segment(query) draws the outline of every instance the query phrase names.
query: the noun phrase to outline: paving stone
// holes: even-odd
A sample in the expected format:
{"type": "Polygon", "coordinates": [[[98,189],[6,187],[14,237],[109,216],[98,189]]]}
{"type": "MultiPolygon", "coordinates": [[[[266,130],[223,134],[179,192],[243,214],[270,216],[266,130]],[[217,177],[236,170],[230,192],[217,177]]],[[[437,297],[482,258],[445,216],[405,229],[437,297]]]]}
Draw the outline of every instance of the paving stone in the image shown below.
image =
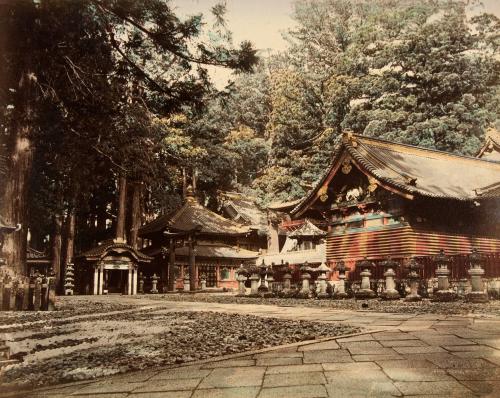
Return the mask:
{"type": "MultiPolygon", "coordinates": [[[[192,392],[188,390],[184,391],[178,391],[150,392],[134,394],[129,395],[126,397],[135,398],[188,398],[191,396],[192,392]]],[[[108,395],[97,395],[97,397],[108,398],[108,395]]]]}
{"type": "Polygon", "coordinates": [[[481,368],[479,369],[495,367],[495,365],[483,359],[465,359],[456,357],[450,355],[449,358],[428,358],[429,360],[437,365],[441,368],[451,369],[454,368],[481,368]]]}
{"type": "Polygon", "coordinates": [[[339,379],[330,384],[326,384],[325,387],[327,390],[330,397],[377,397],[400,396],[402,395],[393,382],[363,381],[353,383],[348,380],[339,378],[339,379]]]}
{"type": "Polygon", "coordinates": [[[424,342],[420,340],[416,339],[414,340],[406,340],[380,341],[381,344],[385,347],[420,347],[429,346],[424,342]]]}
{"type": "Polygon", "coordinates": [[[322,371],[323,369],[322,364],[306,364],[302,365],[277,366],[268,367],[266,371],[266,375],[269,374],[283,374],[290,373],[305,372],[322,371]]]}
{"type": "Polygon", "coordinates": [[[500,339],[485,339],[481,338],[479,339],[473,339],[473,341],[479,344],[481,344],[489,346],[493,348],[498,349],[500,350],[500,339]]]}
{"type": "Polygon", "coordinates": [[[425,360],[382,360],[375,363],[384,369],[389,368],[396,368],[400,369],[411,368],[437,368],[437,365],[429,361],[425,360]]]}
{"type": "Polygon", "coordinates": [[[198,387],[199,389],[221,387],[235,387],[258,386],[262,385],[263,378],[266,368],[264,367],[242,367],[238,368],[218,368],[213,370],[211,374],[204,379],[198,387]]]}
{"type": "Polygon", "coordinates": [[[355,362],[351,363],[323,363],[322,366],[325,371],[350,371],[363,370],[361,371],[368,370],[379,370],[380,368],[376,363],[372,362],[355,362]]]}
{"type": "Polygon", "coordinates": [[[473,345],[474,343],[472,340],[464,339],[454,336],[441,336],[439,337],[420,337],[420,341],[421,340],[430,345],[434,346],[453,345],[451,346],[462,345],[473,345]]]}
{"type": "Polygon", "coordinates": [[[189,379],[185,379],[163,380],[158,380],[154,382],[147,382],[138,387],[133,390],[134,393],[149,392],[177,391],[187,390],[191,390],[195,388],[200,382],[202,378],[193,378],[189,379]]]}
{"type": "Polygon", "coordinates": [[[422,347],[394,347],[393,349],[397,352],[401,354],[416,354],[429,353],[433,353],[446,352],[443,348],[436,346],[424,346],[422,347]]]}
{"type": "Polygon", "coordinates": [[[394,381],[439,381],[454,380],[449,376],[448,376],[444,370],[440,369],[414,368],[384,368],[385,373],[394,381]]]}
{"type": "Polygon", "coordinates": [[[500,368],[485,368],[483,369],[449,369],[448,373],[454,377],[459,380],[476,380],[480,381],[485,380],[493,380],[500,381],[500,368]]]}
{"type": "Polygon", "coordinates": [[[327,391],[323,385],[306,385],[302,386],[279,387],[269,388],[263,388],[257,398],[276,398],[280,397],[293,398],[320,398],[327,397],[327,391]]]}
{"type": "Polygon", "coordinates": [[[380,355],[370,354],[368,355],[353,355],[352,357],[354,361],[359,362],[364,362],[368,361],[369,362],[379,361],[398,360],[402,360],[406,358],[400,355],[380,355]]]}
{"type": "Polygon", "coordinates": [[[391,381],[383,371],[379,369],[372,370],[360,369],[352,369],[354,370],[338,371],[326,371],[325,375],[328,381],[328,384],[336,384],[338,379],[349,381],[353,384],[361,383],[370,381],[383,382],[389,382],[391,381]]]}
{"type": "Polygon", "coordinates": [[[381,348],[385,348],[377,341],[362,341],[360,342],[344,342],[340,343],[340,346],[344,349],[366,349],[381,348]]]}
{"type": "Polygon", "coordinates": [[[306,345],[299,347],[298,351],[313,351],[329,349],[339,349],[340,347],[336,341],[334,340],[329,340],[331,341],[327,341],[319,343],[306,345]]]}
{"type": "Polygon", "coordinates": [[[461,397],[465,394],[472,392],[457,381],[453,380],[451,381],[421,382],[395,382],[396,387],[405,395],[448,395],[452,397],[461,397]]]}
{"type": "Polygon", "coordinates": [[[490,349],[492,350],[470,351],[464,351],[452,352],[451,354],[458,357],[463,358],[485,358],[485,359],[498,357],[496,358],[500,359],[500,353],[498,350],[490,349]]]}
{"type": "Polygon", "coordinates": [[[303,363],[301,357],[282,357],[278,356],[274,358],[265,358],[259,359],[256,361],[256,365],[259,366],[267,366],[288,365],[298,365],[303,363]]]}
{"type": "Polygon", "coordinates": [[[199,389],[194,391],[192,398],[255,398],[258,394],[261,387],[242,387],[228,388],[206,389],[199,389]]]}
{"type": "Polygon", "coordinates": [[[229,360],[213,362],[207,363],[202,365],[201,368],[206,369],[220,368],[235,367],[241,367],[254,366],[255,364],[255,360],[251,359],[236,359],[232,360],[229,360]]]}
{"type": "Polygon", "coordinates": [[[182,368],[178,369],[171,369],[161,372],[154,376],[149,379],[150,383],[158,380],[177,379],[203,378],[207,376],[211,371],[210,369],[185,369],[182,368]]]}
{"type": "Polygon", "coordinates": [[[371,341],[375,340],[374,339],[374,337],[370,334],[363,334],[365,335],[353,336],[345,338],[339,338],[335,340],[339,343],[346,342],[371,341]]]}
{"type": "Polygon", "coordinates": [[[99,393],[105,393],[109,394],[114,393],[127,393],[132,391],[136,388],[142,385],[142,383],[117,383],[103,382],[99,382],[87,386],[75,392],[70,395],[93,395],[99,393]]]}
{"type": "Polygon", "coordinates": [[[498,391],[500,391],[500,382],[496,381],[461,381],[462,385],[463,384],[471,390],[476,393],[493,397],[498,397],[498,391]]]}
{"type": "Polygon", "coordinates": [[[311,363],[341,362],[351,362],[353,361],[348,351],[339,349],[337,350],[323,350],[309,351],[305,351],[303,360],[304,364],[311,363]]]}
{"type": "Polygon", "coordinates": [[[379,355],[398,355],[392,348],[383,347],[380,343],[375,341],[370,342],[361,342],[341,343],[342,348],[347,348],[352,355],[372,355],[370,354],[379,355]]]}
{"type": "Polygon", "coordinates": [[[322,372],[299,372],[297,373],[275,374],[266,374],[264,378],[264,382],[263,387],[273,387],[288,386],[303,385],[322,384],[326,384],[326,379],[322,372]]]}
{"type": "Polygon", "coordinates": [[[452,352],[457,351],[467,352],[474,351],[490,351],[491,349],[490,347],[483,345],[479,345],[475,344],[477,345],[451,345],[441,346],[445,349],[452,352]]]}
{"type": "Polygon", "coordinates": [[[279,352],[271,351],[271,352],[256,354],[252,357],[255,359],[270,358],[282,357],[283,358],[302,358],[304,353],[300,352],[279,352]]]}

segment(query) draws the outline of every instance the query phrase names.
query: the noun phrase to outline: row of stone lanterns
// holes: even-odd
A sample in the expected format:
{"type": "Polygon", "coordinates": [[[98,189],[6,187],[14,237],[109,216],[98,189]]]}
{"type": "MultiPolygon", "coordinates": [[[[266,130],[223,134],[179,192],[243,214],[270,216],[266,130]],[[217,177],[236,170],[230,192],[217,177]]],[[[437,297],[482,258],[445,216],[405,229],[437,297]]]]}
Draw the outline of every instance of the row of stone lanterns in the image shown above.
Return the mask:
{"type": "MultiPolygon", "coordinates": [[[[326,298],[343,299],[349,297],[345,284],[346,272],[351,270],[346,266],[344,261],[339,261],[334,269],[338,272],[339,280],[334,293],[330,295],[327,279],[327,273],[332,271],[323,263],[317,268],[309,267],[307,262],[300,267],[301,288],[294,290],[291,286],[291,271],[288,264],[282,264],[283,278],[282,290],[278,293],[282,297],[310,298],[314,295],[318,298],[326,298]],[[311,286],[312,273],[318,273],[316,280],[317,287],[311,286]]],[[[245,281],[250,280],[250,297],[273,297],[274,270],[262,261],[261,265],[252,267],[247,270],[242,265],[238,271],[238,296],[246,296],[245,281]]],[[[451,301],[456,299],[457,295],[449,286],[449,279],[450,271],[448,267],[452,260],[442,250],[432,259],[436,266],[436,274],[438,281],[438,288],[434,295],[434,301],[451,301]]],[[[475,248],[469,256],[470,267],[468,272],[471,277],[472,291],[465,295],[466,300],[472,302],[488,302],[488,296],[484,291],[482,277],[484,273],[482,266],[482,257],[475,248]]],[[[396,288],[396,269],[401,266],[398,262],[389,258],[380,265],[384,268],[385,288],[380,297],[387,300],[396,300],[401,298],[400,294],[396,288]]],[[[377,297],[376,291],[372,290],[370,280],[375,264],[366,258],[357,263],[357,267],[361,269],[361,281],[360,288],[353,295],[358,299],[371,299],[377,297]]],[[[418,292],[420,280],[420,272],[423,267],[415,258],[411,258],[407,266],[407,273],[406,278],[409,283],[410,293],[405,297],[405,301],[418,301],[422,299],[418,292]]]]}

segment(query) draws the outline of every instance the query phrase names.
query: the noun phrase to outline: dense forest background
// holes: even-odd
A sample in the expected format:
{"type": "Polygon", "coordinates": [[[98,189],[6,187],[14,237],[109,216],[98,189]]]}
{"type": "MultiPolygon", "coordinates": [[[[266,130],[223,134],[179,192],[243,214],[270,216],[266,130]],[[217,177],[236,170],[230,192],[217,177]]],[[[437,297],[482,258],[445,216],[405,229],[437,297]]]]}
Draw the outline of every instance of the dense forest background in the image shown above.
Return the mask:
{"type": "Polygon", "coordinates": [[[80,251],[111,235],[117,216],[118,181],[126,179],[130,212],[127,216],[128,230],[136,231],[138,223],[180,205],[184,180],[196,175],[197,193],[208,207],[217,207],[217,190],[236,190],[255,197],[261,205],[300,198],[323,172],[342,131],[348,129],[360,134],[472,156],[480,146],[488,129],[499,125],[500,20],[492,14],[469,15],[469,1],[431,0],[298,0],[292,13],[297,26],[286,34],[289,49],[280,54],[259,54],[248,41],[235,46],[224,19],[225,5],[216,5],[209,16],[196,15],[180,21],[167,0],[78,0],[67,2],[52,0],[22,0],[1,4],[0,159],[0,214],[5,223],[20,224],[21,229],[10,237],[3,248],[17,268],[22,271],[28,230],[33,248],[45,250],[50,242],[52,252],[68,261],[75,245],[80,251]],[[234,81],[221,91],[215,88],[206,67],[217,66],[234,69],[234,81]]]}

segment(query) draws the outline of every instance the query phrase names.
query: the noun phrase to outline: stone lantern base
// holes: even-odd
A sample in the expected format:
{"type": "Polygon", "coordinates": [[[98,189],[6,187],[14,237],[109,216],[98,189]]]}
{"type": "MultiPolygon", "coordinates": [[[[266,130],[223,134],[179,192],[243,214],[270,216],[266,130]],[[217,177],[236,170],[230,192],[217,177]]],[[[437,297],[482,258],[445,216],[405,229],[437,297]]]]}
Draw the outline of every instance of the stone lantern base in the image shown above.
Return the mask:
{"type": "Polygon", "coordinates": [[[381,293],[380,297],[385,300],[397,300],[401,298],[401,297],[398,291],[394,290],[390,291],[385,291],[382,293],[381,293]]]}
{"type": "Polygon", "coordinates": [[[457,298],[457,294],[454,292],[450,290],[441,290],[436,292],[435,291],[433,301],[444,302],[448,302],[455,301],[457,298]]]}
{"type": "Polygon", "coordinates": [[[422,300],[422,297],[418,294],[408,294],[404,299],[405,302],[417,302],[422,300]]]}
{"type": "Polygon", "coordinates": [[[376,298],[376,294],[373,290],[369,289],[359,289],[355,294],[355,298],[358,299],[372,299],[376,298]]]}
{"type": "Polygon", "coordinates": [[[345,292],[335,292],[333,296],[333,299],[348,299],[349,297],[349,295],[345,292]]]}
{"type": "Polygon", "coordinates": [[[465,299],[467,302],[476,303],[486,303],[490,300],[489,299],[487,294],[483,292],[470,292],[465,295],[465,299]]]}

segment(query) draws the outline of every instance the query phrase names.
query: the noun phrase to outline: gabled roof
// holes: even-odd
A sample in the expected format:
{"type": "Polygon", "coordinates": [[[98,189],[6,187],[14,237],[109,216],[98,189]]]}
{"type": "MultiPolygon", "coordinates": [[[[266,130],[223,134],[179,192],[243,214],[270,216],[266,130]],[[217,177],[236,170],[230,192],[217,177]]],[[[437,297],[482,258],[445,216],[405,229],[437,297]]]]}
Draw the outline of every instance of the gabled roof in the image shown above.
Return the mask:
{"type": "Polygon", "coordinates": [[[484,145],[481,148],[476,155],[476,157],[485,160],[491,161],[500,162],[500,132],[494,129],[489,129],[486,133],[486,137],[484,145]]]}
{"type": "Polygon", "coordinates": [[[378,139],[360,136],[350,133],[344,133],[342,141],[336,149],[331,163],[326,172],[316,185],[300,202],[291,212],[294,215],[299,215],[320,196],[320,189],[328,185],[345,159],[349,159],[359,170],[368,176],[374,178],[379,185],[411,200],[416,196],[462,200],[478,200],[483,198],[476,192],[482,188],[500,183],[500,163],[491,162],[476,158],[451,154],[445,152],[390,142],[378,139]]]}
{"type": "Polygon", "coordinates": [[[267,226],[266,213],[256,203],[254,198],[235,192],[220,192],[219,195],[221,202],[221,207],[231,218],[233,220],[252,227],[253,229],[257,229],[261,231],[267,231],[267,226]]]}
{"type": "Polygon", "coordinates": [[[313,224],[310,220],[306,218],[303,224],[298,228],[289,233],[288,232],[288,237],[294,238],[305,237],[321,237],[326,236],[326,232],[322,230],[313,224]]]}
{"type": "Polygon", "coordinates": [[[144,254],[140,251],[135,249],[130,245],[124,242],[117,241],[113,240],[106,240],[95,247],[91,249],[76,256],[78,258],[84,258],[88,261],[97,261],[101,259],[111,252],[120,253],[118,254],[126,253],[130,254],[136,261],[143,262],[150,262],[153,258],[144,254]]]}
{"type": "Polygon", "coordinates": [[[28,262],[33,263],[50,263],[51,261],[50,256],[49,256],[44,252],[36,250],[30,247],[27,248],[26,257],[28,262]]]}
{"type": "Polygon", "coordinates": [[[175,231],[190,231],[198,227],[200,228],[199,233],[204,234],[227,235],[242,235],[249,232],[250,228],[215,213],[200,204],[194,197],[188,196],[183,206],[179,209],[168,214],[161,216],[155,220],[143,226],[139,229],[139,235],[142,236],[168,229],[175,231]]]}
{"type": "Polygon", "coordinates": [[[302,199],[298,199],[294,200],[285,202],[274,202],[270,203],[267,207],[269,210],[280,211],[285,212],[291,210],[300,203],[302,199]]]}

